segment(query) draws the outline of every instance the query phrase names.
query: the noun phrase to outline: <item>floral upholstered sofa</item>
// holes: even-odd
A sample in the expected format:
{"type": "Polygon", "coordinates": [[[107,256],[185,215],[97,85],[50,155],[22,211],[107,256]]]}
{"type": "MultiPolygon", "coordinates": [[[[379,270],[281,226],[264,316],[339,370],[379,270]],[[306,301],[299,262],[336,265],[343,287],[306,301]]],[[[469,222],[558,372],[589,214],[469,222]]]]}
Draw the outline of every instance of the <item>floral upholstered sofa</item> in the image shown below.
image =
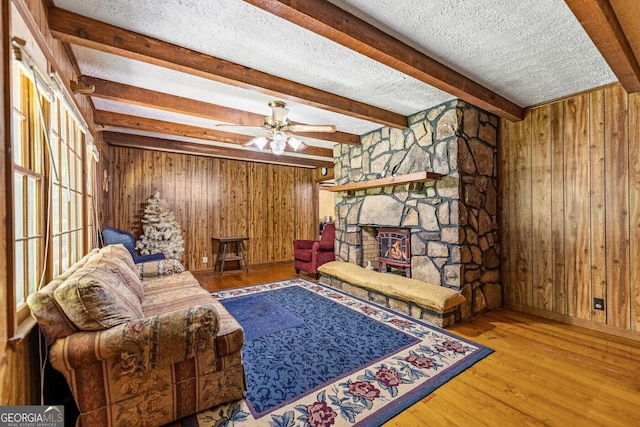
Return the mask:
{"type": "Polygon", "coordinates": [[[110,426],[158,426],[222,403],[242,399],[245,388],[244,372],[241,355],[245,335],[240,325],[217,300],[200,287],[196,279],[175,260],[154,261],[136,266],[129,252],[121,245],[111,245],[93,251],[39,291],[28,298],[28,303],[49,345],[51,365],[65,376],[80,411],[79,424],[85,427],[110,426]]]}

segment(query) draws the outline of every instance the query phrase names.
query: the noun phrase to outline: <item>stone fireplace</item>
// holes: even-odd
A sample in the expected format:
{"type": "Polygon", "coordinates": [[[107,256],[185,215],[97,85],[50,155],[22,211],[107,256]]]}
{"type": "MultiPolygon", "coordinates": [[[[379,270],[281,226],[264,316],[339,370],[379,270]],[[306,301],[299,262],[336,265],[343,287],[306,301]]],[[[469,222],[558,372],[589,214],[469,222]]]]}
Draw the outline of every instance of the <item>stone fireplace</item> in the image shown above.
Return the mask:
{"type": "Polygon", "coordinates": [[[338,185],[428,171],[442,174],[441,179],[415,184],[391,185],[363,190],[336,193],[336,257],[365,267],[370,262],[378,270],[378,244],[376,238],[377,229],[389,227],[408,230],[410,234],[410,275],[414,278],[460,290],[467,299],[462,315],[467,318],[501,305],[500,256],[497,216],[497,117],[460,100],[454,100],[409,117],[409,128],[401,130],[385,127],[364,136],[360,146],[337,145],[334,154],[336,158],[335,177],[338,185]]]}

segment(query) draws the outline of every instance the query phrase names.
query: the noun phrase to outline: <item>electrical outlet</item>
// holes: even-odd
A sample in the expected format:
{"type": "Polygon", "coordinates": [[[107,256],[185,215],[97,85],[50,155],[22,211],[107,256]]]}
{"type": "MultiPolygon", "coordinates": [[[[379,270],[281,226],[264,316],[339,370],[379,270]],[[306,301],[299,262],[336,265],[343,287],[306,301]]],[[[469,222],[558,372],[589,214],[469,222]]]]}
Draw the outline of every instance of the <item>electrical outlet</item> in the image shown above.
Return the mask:
{"type": "Polygon", "coordinates": [[[594,298],[594,309],[599,310],[605,310],[605,305],[604,307],[605,302],[604,299],[600,298],[594,298]]]}
{"type": "Polygon", "coordinates": [[[202,262],[203,264],[207,264],[208,262],[208,256],[207,258],[206,256],[202,258],[202,262]]]}

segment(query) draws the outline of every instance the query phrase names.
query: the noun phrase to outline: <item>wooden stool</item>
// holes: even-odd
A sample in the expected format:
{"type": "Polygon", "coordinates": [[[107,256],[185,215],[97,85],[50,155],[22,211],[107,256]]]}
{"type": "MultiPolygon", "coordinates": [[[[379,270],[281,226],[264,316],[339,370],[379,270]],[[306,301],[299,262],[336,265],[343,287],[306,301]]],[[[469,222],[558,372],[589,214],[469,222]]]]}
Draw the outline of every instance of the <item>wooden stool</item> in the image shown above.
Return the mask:
{"type": "Polygon", "coordinates": [[[243,241],[249,240],[249,237],[212,237],[213,242],[218,241],[219,245],[214,267],[214,271],[217,271],[219,263],[221,274],[224,270],[224,263],[228,261],[239,261],[240,266],[242,269],[242,262],[244,262],[244,268],[248,273],[248,266],[244,249],[243,241]],[[235,255],[231,256],[227,256],[228,243],[235,243],[236,247],[235,255]]]}

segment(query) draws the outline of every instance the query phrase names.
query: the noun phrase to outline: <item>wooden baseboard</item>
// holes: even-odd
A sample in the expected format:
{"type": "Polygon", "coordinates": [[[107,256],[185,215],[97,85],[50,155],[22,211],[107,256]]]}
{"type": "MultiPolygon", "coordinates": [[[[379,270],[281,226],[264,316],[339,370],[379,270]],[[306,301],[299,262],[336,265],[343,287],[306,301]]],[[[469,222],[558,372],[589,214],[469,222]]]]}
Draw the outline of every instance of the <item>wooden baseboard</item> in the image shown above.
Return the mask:
{"type": "Polygon", "coordinates": [[[596,331],[636,341],[640,341],[640,331],[634,331],[604,324],[557,313],[550,312],[545,310],[524,306],[518,304],[504,303],[503,307],[513,310],[564,323],[577,326],[596,331]]]}

